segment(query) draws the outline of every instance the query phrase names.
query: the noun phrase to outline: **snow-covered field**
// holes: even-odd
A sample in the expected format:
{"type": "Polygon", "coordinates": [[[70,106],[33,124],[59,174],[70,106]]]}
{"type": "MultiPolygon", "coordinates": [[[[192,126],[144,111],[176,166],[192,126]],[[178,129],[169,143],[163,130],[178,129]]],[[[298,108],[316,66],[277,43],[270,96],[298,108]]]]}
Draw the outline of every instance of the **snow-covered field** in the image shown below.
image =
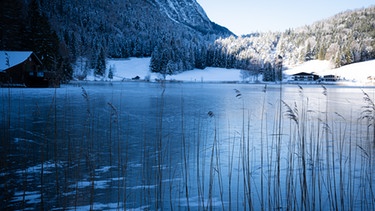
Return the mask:
{"type": "MultiPolygon", "coordinates": [[[[367,78],[370,76],[375,76],[375,60],[353,64],[334,69],[332,64],[328,61],[312,60],[314,61],[309,61],[302,64],[290,67],[284,72],[287,81],[290,75],[301,72],[312,73],[322,76],[331,74],[340,76],[341,78],[351,82],[364,83],[368,82],[367,78]]],[[[127,59],[111,59],[107,60],[107,70],[104,78],[100,78],[94,77],[92,73],[85,78],[90,81],[96,80],[101,81],[99,80],[109,81],[108,77],[109,69],[111,68],[114,74],[112,81],[124,81],[131,80],[137,77],[141,80],[147,80],[154,81],[163,78],[162,74],[152,73],[149,70],[150,58],[131,58],[127,59]]],[[[204,69],[196,69],[179,73],[174,75],[167,75],[166,80],[172,80],[188,82],[240,82],[244,81],[241,70],[237,69],[231,69],[208,67],[204,69]]],[[[244,79],[247,81],[250,79],[244,79]]]]}
{"type": "MultiPolygon", "coordinates": [[[[134,79],[138,76],[140,80],[147,80],[154,81],[158,79],[162,79],[164,77],[160,74],[150,72],[149,67],[150,62],[150,58],[131,58],[127,59],[111,59],[107,60],[107,68],[106,73],[104,78],[100,78],[96,77],[91,72],[85,79],[91,81],[96,80],[101,81],[99,80],[109,81],[108,75],[110,67],[112,69],[114,76],[112,81],[125,81],[134,79]]],[[[223,82],[242,81],[241,76],[241,70],[236,69],[232,69],[218,68],[209,67],[203,70],[195,69],[190,71],[186,71],[175,75],[167,75],[166,78],[168,80],[174,80],[188,82],[223,82]]]]}
{"type": "Polygon", "coordinates": [[[187,71],[174,75],[167,76],[166,80],[173,80],[191,82],[231,82],[242,81],[241,74],[241,70],[237,69],[229,69],[212,67],[208,67],[203,70],[199,69],[195,69],[190,71],[187,71]]]}
{"type": "Polygon", "coordinates": [[[370,60],[372,61],[369,61],[358,63],[353,64],[341,67],[340,68],[331,70],[331,73],[334,74],[339,75],[347,80],[356,81],[361,83],[365,83],[369,81],[366,79],[370,76],[375,78],[375,60],[370,60]]]}
{"type": "Polygon", "coordinates": [[[336,75],[341,77],[341,79],[344,79],[350,82],[365,83],[369,82],[367,78],[370,76],[373,77],[375,76],[375,60],[367,61],[344,66],[339,68],[333,68],[333,65],[328,61],[312,60],[314,61],[309,61],[297,66],[293,67],[289,67],[289,69],[285,71],[285,75],[290,75],[302,72],[310,73],[314,73],[320,76],[329,75],[336,75]]]}

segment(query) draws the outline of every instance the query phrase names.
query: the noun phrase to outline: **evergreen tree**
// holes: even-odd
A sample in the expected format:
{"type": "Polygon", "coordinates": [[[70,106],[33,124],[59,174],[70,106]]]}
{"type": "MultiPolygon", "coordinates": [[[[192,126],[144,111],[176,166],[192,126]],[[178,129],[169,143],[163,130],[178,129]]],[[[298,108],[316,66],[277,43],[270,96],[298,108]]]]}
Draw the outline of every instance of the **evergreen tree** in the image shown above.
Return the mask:
{"type": "Polygon", "coordinates": [[[206,68],[207,54],[207,50],[205,48],[201,46],[201,47],[196,48],[195,51],[195,68],[202,69],[206,68]]]}
{"type": "Polygon", "coordinates": [[[311,44],[309,43],[308,42],[306,49],[304,61],[309,61],[313,59],[314,57],[314,55],[311,48],[311,44]]]}
{"type": "Polygon", "coordinates": [[[344,64],[350,64],[354,61],[353,56],[353,55],[350,49],[346,49],[345,52],[345,61],[346,63],[344,64]]]}
{"type": "Polygon", "coordinates": [[[152,72],[156,72],[156,73],[161,71],[161,53],[159,49],[159,46],[156,46],[154,49],[154,50],[151,56],[150,65],[150,71],[152,72]]]}
{"type": "Polygon", "coordinates": [[[108,74],[108,77],[111,81],[113,79],[114,73],[114,67],[112,66],[110,66],[108,74]]]}
{"type": "Polygon", "coordinates": [[[266,62],[264,66],[263,79],[265,81],[275,81],[275,73],[274,69],[273,69],[271,64],[268,61],[267,64],[266,62]]]}
{"type": "Polygon", "coordinates": [[[29,13],[31,30],[30,33],[31,40],[30,45],[31,48],[41,60],[45,67],[50,70],[56,69],[58,53],[59,40],[56,34],[52,30],[50,26],[47,18],[43,15],[41,13],[39,6],[39,2],[36,0],[32,0],[29,6],[29,13]]]}
{"type": "Polygon", "coordinates": [[[171,60],[169,60],[166,66],[166,69],[165,74],[170,75],[172,75],[177,69],[176,64],[171,60]]]}
{"type": "Polygon", "coordinates": [[[320,60],[324,60],[325,58],[326,50],[324,44],[321,46],[320,46],[317,59],[320,60]]]}
{"type": "Polygon", "coordinates": [[[335,67],[337,68],[342,66],[341,60],[341,56],[340,52],[338,52],[335,54],[334,61],[335,67]]]}
{"type": "Polygon", "coordinates": [[[95,69],[95,75],[102,76],[104,76],[106,68],[106,56],[103,48],[101,48],[99,55],[98,55],[96,64],[95,69]]]}
{"type": "Polygon", "coordinates": [[[279,55],[278,55],[275,61],[275,80],[278,81],[282,81],[282,80],[283,72],[282,74],[283,66],[283,57],[279,55]]]}
{"type": "Polygon", "coordinates": [[[1,0],[0,3],[0,49],[5,50],[23,50],[26,48],[25,44],[31,41],[27,39],[28,34],[26,28],[27,30],[26,20],[27,14],[25,14],[25,10],[23,2],[20,0],[1,0]]]}

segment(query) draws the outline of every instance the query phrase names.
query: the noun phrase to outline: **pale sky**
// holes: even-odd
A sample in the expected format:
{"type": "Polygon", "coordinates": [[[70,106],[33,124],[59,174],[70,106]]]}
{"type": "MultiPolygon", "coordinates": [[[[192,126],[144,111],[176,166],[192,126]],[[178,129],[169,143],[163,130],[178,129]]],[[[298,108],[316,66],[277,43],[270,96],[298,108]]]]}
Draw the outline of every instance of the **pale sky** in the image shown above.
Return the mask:
{"type": "Polygon", "coordinates": [[[289,28],[296,28],[301,26],[308,25],[320,20],[331,17],[340,12],[367,7],[375,4],[375,0],[196,0],[203,8],[210,19],[212,21],[227,28],[237,35],[241,35],[256,32],[279,31],[284,31],[289,28]]]}

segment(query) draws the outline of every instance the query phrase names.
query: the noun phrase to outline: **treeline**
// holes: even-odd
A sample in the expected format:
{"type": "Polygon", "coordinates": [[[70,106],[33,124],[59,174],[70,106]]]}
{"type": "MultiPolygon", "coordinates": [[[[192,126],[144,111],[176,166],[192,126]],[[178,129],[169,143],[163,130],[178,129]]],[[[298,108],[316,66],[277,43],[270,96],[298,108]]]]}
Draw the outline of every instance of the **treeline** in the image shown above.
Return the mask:
{"type": "Polygon", "coordinates": [[[68,51],[55,32],[52,28],[47,17],[42,13],[38,0],[32,0],[29,2],[18,0],[2,0],[1,3],[0,26],[0,50],[33,51],[40,58],[43,64],[45,69],[55,71],[61,82],[65,82],[71,80],[73,69],[72,71],[71,61],[67,52],[68,51]]]}

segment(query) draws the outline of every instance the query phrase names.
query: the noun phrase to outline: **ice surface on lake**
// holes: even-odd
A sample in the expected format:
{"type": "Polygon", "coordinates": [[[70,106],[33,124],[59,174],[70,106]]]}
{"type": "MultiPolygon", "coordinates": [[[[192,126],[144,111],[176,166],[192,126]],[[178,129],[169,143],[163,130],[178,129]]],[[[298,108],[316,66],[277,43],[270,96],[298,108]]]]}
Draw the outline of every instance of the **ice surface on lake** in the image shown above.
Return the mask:
{"type": "Polygon", "coordinates": [[[363,115],[368,102],[364,100],[363,90],[373,99],[375,89],[366,87],[326,86],[325,95],[323,86],[307,85],[300,87],[293,85],[268,84],[266,89],[264,84],[156,83],[125,83],[86,82],[81,84],[65,85],[58,89],[8,89],[0,90],[0,118],[1,158],[0,189],[3,194],[3,209],[20,210],[40,209],[53,210],[83,210],[92,208],[100,210],[132,209],[141,210],[204,208],[242,210],[252,205],[256,211],[263,205],[271,209],[290,207],[297,210],[303,206],[312,210],[318,207],[324,210],[338,205],[338,209],[374,208],[371,185],[375,182],[374,178],[369,176],[375,174],[371,159],[374,154],[372,119],[363,115]],[[309,202],[303,205],[302,193],[309,202]],[[88,97],[81,96],[84,89],[88,97]]]}
{"type": "Polygon", "coordinates": [[[216,209],[217,209],[223,205],[223,203],[227,206],[228,202],[227,201],[223,202],[222,201],[218,198],[212,198],[211,201],[205,200],[207,201],[201,202],[198,201],[202,200],[197,197],[192,197],[190,198],[189,199],[189,203],[187,203],[187,199],[185,198],[181,198],[178,200],[180,204],[180,206],[185,207],[189,206],[190,207],[196,209],[200,208],[199,207],[211,205],[216,209]]]}

